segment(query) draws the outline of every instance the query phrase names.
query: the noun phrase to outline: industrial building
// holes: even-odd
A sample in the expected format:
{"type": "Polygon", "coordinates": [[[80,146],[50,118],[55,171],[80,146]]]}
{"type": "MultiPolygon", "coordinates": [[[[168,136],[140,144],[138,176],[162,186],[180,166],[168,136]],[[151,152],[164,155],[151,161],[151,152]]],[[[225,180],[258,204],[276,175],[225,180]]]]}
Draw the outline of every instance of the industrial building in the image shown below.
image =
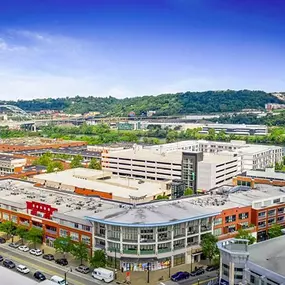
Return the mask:
{"type": "Polygon", "coordinates": [[[220,284],[230,285],[241,284],[258,285],[262,284],[273,285],[285,284],[285,272],[284,267],[285,257],[284,250],[285,236],[280,237],[271,239],[257,244],[249,245],[247,240],[233,239],[226,240],[218,243],[218,245],[220,252],[220,284]]]}
{"type": "Polygon", "coordinates": [[[104,170],[103,171],[83,168],[78,168],[57,172],[36,175],[28,180],[45,187],[51,187],[63,191],[73,192],[81,195],[90,196],[95,196],[125,202],[131,202],[132,199],[138,197],[143,197],[142,201],[146,202],[154,199],[159,195],[166,196],[171,194],[171,185],[170,181],[147,181],[139,179],[135,179],[128,176],[124,177],[114,176],[111,172],[104,170]]]}

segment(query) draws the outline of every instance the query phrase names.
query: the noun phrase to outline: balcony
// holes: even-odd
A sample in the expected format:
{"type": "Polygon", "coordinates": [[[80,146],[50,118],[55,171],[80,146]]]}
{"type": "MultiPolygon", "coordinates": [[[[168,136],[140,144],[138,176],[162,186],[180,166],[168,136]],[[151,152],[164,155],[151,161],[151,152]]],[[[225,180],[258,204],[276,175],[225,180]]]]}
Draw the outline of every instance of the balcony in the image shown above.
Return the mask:
{"type": "Polygon", "coordinates": [[[119,237],[115,237],[112,236],[108,237],[108,240],[119,241],[120,241],[120,238],[119,237]]]}
{"type": "Polygon", "coordinates": [[[43,230],[43,228],[41,226],[35,225],[33,223],[32,227],[38,229],[43,230]]]}
{"type": "Polygon", "coordinates": [[[163,253],[170,252],[171,250],[171,248],[165,248],[163,249],[158,249],[158,254],[163,253]]]}
{"type": "Polygon", "coordinates": [[[185,237],[185,231],[181,232],[174,234],[174,239],[185,237]]]}
{"type": "Polygon", "coordinates": [[[21,221],[20,219],[19,224],[23,226],[28,226],[26,227],[30,226],[30,222],[28,221],[21,221]]]}
{"type": "Polygon", "coordinates": [[[183,244],[178,244],[173,246],[174,250],[176,250],[180,249],[185,248],[185,245],[183,244]]]}
{"type": "Polygon", "coordinates": [[[156,241],[153,239],[149,239],[141,238],[140,241],[140,243],[153,243],[156,241]]]}
{"type": "Polygon", "coordinates": [[[141,250],[140,253],[142,255],[146,255],[155,254],[155,250],[141,250]]]}
{"type": "Polygon", "coordinates": [[[132,254],[137,255],[137,250],[124,249],[123,252],[125,254],[132,254]]]}
{"type": "Polygon", "coordinates": [[[109,252],[113,252],[120,253],[120,250],[118,248],[110,247],[108,249],[109,252]]]}

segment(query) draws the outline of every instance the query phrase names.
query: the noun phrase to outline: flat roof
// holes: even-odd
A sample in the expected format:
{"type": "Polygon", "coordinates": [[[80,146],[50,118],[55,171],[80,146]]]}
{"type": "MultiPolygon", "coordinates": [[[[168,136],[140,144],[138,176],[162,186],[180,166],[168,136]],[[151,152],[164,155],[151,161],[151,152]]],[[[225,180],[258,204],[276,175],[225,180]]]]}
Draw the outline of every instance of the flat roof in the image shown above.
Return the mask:
{"type": "Polygon", "coordinates": [[[246,176],[253,177],[258,177],[271,179],[284,180],[285,180],[285,173],[283,172],[276,172],[273,170],[264,170],[266,171],[258,170],[249,170],[247,171],[246,172],[246,176]]]}
{"type": "Polygon", "coordinates": [[[126,226],[137,227],[149,226],[170,225],[187,221],[195,220],[214,216],[220,213],[220,210],[205,208],[191,203],[191,199],[184,199],[182,200],[164,201],[134,206],[125,205],[98,213],[91,216],[85,216],[89,221],[103,222],[106,224],[126,226]]]}
{"type": "Polygon", "coordinates": [[[89,197],[77,195],[72,192],[69,192],[36,187],[31,183],[24,181],[6,179],[8,180],[0,180],[0,204],[6,204],[23,210],[21,211],[26,211],[26,201],[34,201],[50,205],[58,210],[54,216],[58,215],[63,218],[66,215],[75,219],[81,219],[80,223],[88,223],[84,220],[84,216],[93,214],[95,211],[97,212],[112,208],[118,205],[111,201],[103,201],[98,197],[89,197]]]}
{"type": "Polygon", "coordinates": [[[136,159],[145,161],[145,160],[162,162],[173,163],[181,164],[182,156],[182,151],[180,150],[178,151],[164,152],[161,154],[151,149],[141,149],[137,150],[131,149],[125,149],[127,150],[112,151],[106,154],[103,154],[103,158],[105,155],[105,157],[126,158],[135,160],[136,159]]]}
{"type": "Polygon", "coordinates": [[[14,160],[25,160],[25,158],[22,158],[16,157],[12,155],[4,154],[0,153],[0,160],[3,161],[8,161],[10,162],[14,160]]]}
{"type": "Polygon", "coordinates": [[[110,172],[104,170],[100,171],[90,169],[82,168],[77,168],[58,172],[35,175],[33,180],[37,181],[38,179],[56,183],[60,183],[66,185],[93,190],[102,191],[102,192],[111,193],[115,196],[129,199],[129,195],[138,197],[146,195],[151,196],[162,193],[166,190],[163,186],[166,182],[147,181],[143,181],[139,179],[130,178],[128,177],[124,178],[116,176],[112,176],[110,172]],[[97,176],[109,176],[109,178],[100,180],[97,176]]]}
{"type": "Polygon", "coordinates": [[[266,129],[269,128],[265,125],[255,125],[239,124],[224,124],[214,123],[212,124],[207,124],[204,126],[211,128],[240,128],[255,129],[262,128],[266,129]]]}
{"type": "Polygon", "coordinates": [[[282,236],[275,238],[254,244],[248,247],[249,255],[249,261],[269,270],[278,274],[285,276],[285,269],[284,265],[285,261],[285,253],[284,248],[285,240],[285,236],[282,236]]]}

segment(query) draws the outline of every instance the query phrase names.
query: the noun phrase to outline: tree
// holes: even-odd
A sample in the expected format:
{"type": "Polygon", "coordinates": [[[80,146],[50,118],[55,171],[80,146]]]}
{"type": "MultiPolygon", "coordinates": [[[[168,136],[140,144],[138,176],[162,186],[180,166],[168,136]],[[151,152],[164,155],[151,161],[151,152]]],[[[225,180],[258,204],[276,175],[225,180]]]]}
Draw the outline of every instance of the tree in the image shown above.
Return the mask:
{"type": "Polygon", "coordinates": [[[102,169],[100,161],[95,158],[92,158],[90,162],[88,167],[91,169],[100,170],[102,169]]]}
{"type": "Polygon", "coordinates": [[[101,267],[105,267],[107,262],[106,260],[106,256],[104,251],[102,250],[95,250],[93,255],[89,260],[91,266],[95,268],[101,267]]]}
{"type": "Polygon", "coordinates": [[[43,237],[43,230],[41,229],[37,229],[39,228],[32,227],[29,231],[27,237],[27,239],[31,241],[33,244],[35,249],[38,243],[42,243],[43,237]]]}
{"type": "Polygon", "coordinates": [[[86,244],[82,242],[80,242],[76,244],[73,244],[71,252],[75,259],[80,260],[80,265],[82,265],[84,260],[85,261],[88,260],[88,248],[86,244]]]}
{"type": "Polygon", "coordinates": [[[193,189],[189,188],[186,188],[184,192],[184,196],[189,196],[193,195],[194,191],[193,193],[193,189]]]}
{"type": "Polygon", "coordinates": [[[212,260],[218,253],[217,243],[218,241],[217,237],[209,233],[207,234],[205,234],[202,238],[201,245],[203,254],[209,259],[210,263],[211,263],[212,260]]]}
{"type": "Polygon", "coordinates": [[[83,159],[82,157],[83,156],[78,155],[74,156],[70,164],[70,167],[73,168],[77,168],[82,167],[82,164],[81,163],[83,159]]]}
{"type": "Polygon", "coordinates": [[[278,237],[282,235],[282,227],[280,225],[276,224],[274,224],[274,226],[273,224],[269,230],[268,229],[268,234],[269,238],[273,238],[278,237]]]}
{"type": "Polygon", "coordinates": [[[23,226],[18,226],[16,230],[16,235],[20,237],[21,239],[22,246],[24,243],[24,239],[28,237],[28,231],[27,227],[23,226]]]}
{"type": "Polygon", "coordinates": [[[247,239],[249,242],[249,244],[252,244],[256,242],[256,238],[253,236],[252,235],[250,232],[244,229],[240,229],[239,228],[238,233],[235,238],[240,239],[247,239]]]}
{"type": "Polygon", "coordinates": [[[73,245],[70,237],[69,236],[67,237],[61,237],[57,238],[54,242],[54,247],[56,251],[57,252],[62,253],[65,258],[66,253],[68,253],[72,251],[72,249],[73,245]]]}
{"type": "Polygon", "coordinates": [[[5,232],[7,235],[7,239],[9,239],[11,235],[12,237],[12,241],[13,243],[13,238],[15,234],[16,230],[16,228],[15,224],[11,221],[5,221],[0,224],[0,231],[5,232]]]}
{"type": "Polygon", "coordinates": [[[168,200],[169,198],[169,196],[165,195],[159,195],[154,199],[157,200],[168,200]]]}

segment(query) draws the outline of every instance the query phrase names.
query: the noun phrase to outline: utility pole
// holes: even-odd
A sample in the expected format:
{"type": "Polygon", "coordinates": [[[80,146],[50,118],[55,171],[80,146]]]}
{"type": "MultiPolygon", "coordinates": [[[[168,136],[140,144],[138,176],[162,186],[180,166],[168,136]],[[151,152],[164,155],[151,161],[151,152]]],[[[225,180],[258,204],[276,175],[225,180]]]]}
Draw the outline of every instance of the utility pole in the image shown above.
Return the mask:
{"type": "Polygon", "coordinates": [[[171,276],[171,258],[169,258],[169,279],[171,276]]]}

